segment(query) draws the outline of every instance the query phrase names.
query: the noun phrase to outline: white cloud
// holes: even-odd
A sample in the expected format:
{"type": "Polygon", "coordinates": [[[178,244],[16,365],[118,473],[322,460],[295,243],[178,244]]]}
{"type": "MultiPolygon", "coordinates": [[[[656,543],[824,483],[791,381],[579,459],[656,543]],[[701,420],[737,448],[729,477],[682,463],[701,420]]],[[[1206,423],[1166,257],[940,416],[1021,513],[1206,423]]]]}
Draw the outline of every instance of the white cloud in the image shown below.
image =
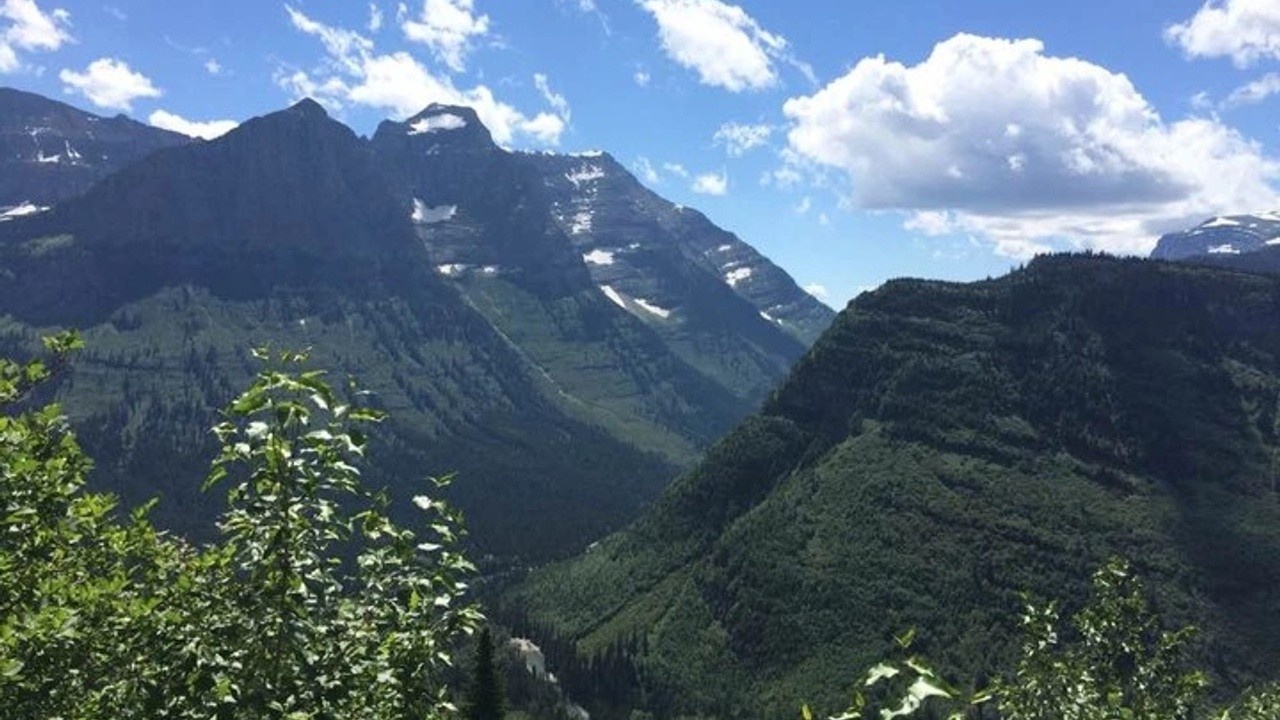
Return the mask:
{"type": "Polygon", "coordinates": [[[794,208],[794,211],[798,214],[803,215],[808,213],[812,206],[812,202],[810,196],[804,196],[801,200],[794,208]]]}
{"type": "Polygon", "coordinates": [[[723,145],[730,156],[739,157],[752,149],[767,143],[773,128],[764,124],[758,124],[752,125],[729,122],[721,125],[714,134],[713,140],[716,144],[723,145]]]}
{"type": "MultiPolygon", "coordinates": [[[[937,45],[927,60],[910,67],[878,57],[867,58],[813,95],[787,100],[783,111],[791,122],[788,149],[809,162],[843,171],[852,184],[846,200],[853,206],[871,209],[942,212],[947,231],[971,233],[990,240],[999,252],[1021,256],[1052,244],[1127,252],[1146,252],[1159,234],[1193,217],[1277,206],[1280,198],[1272,184],[1280,177],[1280,165],[1253,143],[1211,117],[1165,122],[1125,76],[1079,59],[1048,56],[1039,40],[1003,40],[960,34],[937,45]]],[[[942,226],[937,217],[913,215],[914,229],[942,226]]]]}
{"type": "Polygon", "coordinates": [[[647,87],[651,81],[651,77],[649,73],[641,69],[639,69],[634,72],[633,78],[636,84],[641,87],[647,87]]]}
{"type": "Polygon", "coordinates": [[[15,72],[22,67],[18,51],[54,51],[73,40],[67,30],[70,25],[70,14],[64,9],[55,9],[46,13],[32,0],[0,0],[0,73],[15,72]]]}
{"type": "Polygon", "coordinates": [[[643,181],[650,185],[655,185],[660,183],[660,177],[657,171],[649,159],[644,156],[640,156],[633,162],[632,167],[643,181]]]}
{"type": "Polygon", "coordinates": [[[691,190],[696,193],[717,196],[723,196],[727,194],[728,190],[728,181],[727,174],[723,171],[720,173],[707,173],[698,175],[691,186],[691,190]]]}
{"type": "Polygon", "coordinates": [[[667,162],[662,165],[664,170],[673,175],[683,178],[689,178],[689,172],[682,164],[670,162],[667,162]]]}
{"type": "Polygon", "coordinates": [[[638,4],[653,15],[658,24],[662,48],[671,60],[697,72],[703,84],[721,87],[733,92],[766,89],[779,83],[774,61],[780,60],[801,66],[792,59],[785,38],[764,29],[740,7],[715,0],[638,0],[638,4]]]}
{"type": "Polygon", "coordinates": [[[386,111],[398,118],[410,117],[432,103],[471,106],[499,144],[509,145],[518,139],[544,145],[556,145],[565,128],[565,121],[552,112],[540,112],[531,116],[497,99],[488,87],[481,85],[468,89],[456,88],[449,77],[434,74],[408,52],[378,54],[372,40],[348,29],[332,27],[316,21],[290,6],[285,6],[295,28],[320,40],[327,53],[325,67],[313,74],[298,70],[277,72],[274,80],[296,98],[311,97],[331,109],[339,111],[349,104],[366,106],[386,111]]]}
{"type": "MultiPolygon", "coordinates": [[[[473,0],[424,0],[419,20],[404,18],[401,23],[401,28],[407,39],[427,45],[439,60],[455,72],[464,70],[466,53],[470,53],[472,38],[482,37],[488,33],[489,19],[487,15],[474,15],[473,0]]],[[[407,8],[402,4],[401,14],[407,17],[407,8]]]]}
{"type": "Polygon", "coordinates": [[[378,32],[383,26],[384,16],[383,12],[379,6],[374,2],[369,2],[369,19],[367,25],[368,32],[374,33],[378,32]]]}
{"type": "Polygon", "coordinates": [[[83,73],[64,68],[58,75],[64,85],[64,92],[81,94],[98,107],[130,111],[134,100],[141,98],[154,98],[162,95],[149,78],[131,69],[126,62],[112,58],[100,58],[90,63],[83,73]]]}
{"type": "Polygon", "coordinates": [[[568,125],[571,121],[571,109],[565,97],[561,94],[553,92],[550,88],[547,76],[541,73],[534,73],[535,86],[543,98],[553,109],[558,116],[568,125]]]}
{"type": "Polygon", "coordinates": [[[1225,104],[1230,107],[1235,106],[1258,103],[1275,94],[1280,94],[1280,73],[1272,72],[1234,90],[1228,97],[1225,104]]]}
{"type": "Polygon", "coordinates": [[[203,65],[206,71],[211,75],[217,76],[222,74],[224,70],[223,66],[214,58],[207,59],[203,65]]]}
{"type": "Polygon", "coordinates": [[[830,294],[827,288],[823,285],[819,283],[812,283],[804,286],[804,291],[817,299],[822,300],[828,298],[830,294]]]}
{"type": "Polygon", "coordinates": [[[1190,57],[1230,57],[1237,66],[1244,67],[1264,58],[1280,58],[1280,4],[1273,0],[1208,0],[1191,19],[1168,27],[1165,32],[1166,40],[1179,46],[1190,57]]]}
{"type": "Polygon", "coordinates": [[[239,123],[232,120],[192,121],[164,110],[156,110],[147,118],[150,125],[189,136],[210,140],[218,137],[236,128],[239,123]]]}

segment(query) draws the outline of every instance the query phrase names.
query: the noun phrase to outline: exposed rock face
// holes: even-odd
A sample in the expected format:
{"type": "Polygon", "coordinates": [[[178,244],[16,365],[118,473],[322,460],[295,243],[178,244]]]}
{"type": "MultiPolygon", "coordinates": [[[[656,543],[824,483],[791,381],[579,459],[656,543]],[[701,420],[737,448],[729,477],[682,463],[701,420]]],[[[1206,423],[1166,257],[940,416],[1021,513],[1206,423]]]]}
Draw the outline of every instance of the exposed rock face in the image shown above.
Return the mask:
{"type": "Polygon", "coordinates": [[[136,122],[122,115],[110,118],[101,117],[38,95],[8,88],[0,88],[0,218],[6,209],[23,206],[44,207],[84,192],[93,183],[159,149],[191,142],[191,138],[136,122]]]}

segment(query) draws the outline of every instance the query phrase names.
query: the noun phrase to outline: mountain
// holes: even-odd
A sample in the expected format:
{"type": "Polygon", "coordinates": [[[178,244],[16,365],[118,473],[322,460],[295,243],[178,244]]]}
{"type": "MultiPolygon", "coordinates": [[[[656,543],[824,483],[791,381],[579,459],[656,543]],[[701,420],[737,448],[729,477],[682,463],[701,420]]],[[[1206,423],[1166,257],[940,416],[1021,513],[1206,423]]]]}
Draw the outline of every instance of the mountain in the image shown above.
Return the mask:
{"type": "MultiPolygon", "coordinates": [[[[434,107],[404,123],[384,123],[371,140],[358,137],[310,101],[251,121],[219,139],[160,150],[46,211],[0,222],[0,350],[27,348],[41,329],[70,326],[84,329],[89,344],[58,393],[98,467],[93,480],[133,503],[159,493],[159,520],[188,534],[206,532],[215,509],[196,489],[213,450],[208,430],[220,408],[255,369],[246,352],[257,344],[310,349],[316,365],[361,381],[393,418],[374,440],[372,480],[407,496],[425,474],[459,473],[454,491],[481,550],[531,560],[562,555],[625,523],[707,445],[758,404],[765,390],[703,373],[634,310],[619,307],[598,287],[580,253],[555,221],[543,176],[521,156],[498,148],[470,109],[434,107]]],[[[749,338],[731,340],[777,380],[805,348],[797,338],[758,317],[749,338]]]]}
{"type": "Polygon", "coordinates": [[[1150,256],[1157,259],[1180,260],[1198,256],[1249,253],[1272,244],[1280,243],[1280,213],[1262,213],[1264,214],[1215,217],[1189,230],[1163,235],[1150,256]]]}
{"type": "Polygon", "coordinates": [[[1203,629],[1203,661],[1227,688],[1280,668],[1280,424],[1280,279],[1161,261],[1050,255],[999,279],[968,284],[895,280],[853,301],[758,412],[721,440],[636,522],[573,559],[534,572],[507,595],[504,614],[546,646],[575,648],[584,665],[617,662],[620,647],[629,659],[624,692],[579,699],[596,718],[625,717],[634,705],[666,717],[785,717],[806,701],[819,715],[845,707],[860,673],[892,653],[894,634],[918,628],[919,649],[957,676],[982,680],[1007,666],[1017,642],[1021,594],[1079,602],[1092,571],[1114,552],[1132,559],[1171,623],[1194,622],[1203,629]]]}
{"type": "Polygon", "coordinates": [[[696,210],[671,203],[646,188],[606,152],[593,152],[576,155],[528,154],[523,157],[541,171],[550,190],[556,221],[588,259],[589,267],[598,282],[611,283],[629,291],[627,297],[642,297],[665,293],[670,304],[696,313],[706,308],[688,296],[692,289],[661,286],[664,259],[650,254],[656,250],[665,251],[718,277],[734,294],[750,302],[762,319],[776,324],[810,345],[829,324],[833,315],[828,308],[800,288],[783,271],[732,234],[717,227],[696,210]]]}
{"type": "Polygon", "coordinates": [[[82,193],[94,183],[158,149],[192,142],[185,136],[142,124],[121,115],[111,118],[101,117],[31,93],[0,86],[0,221],[45,207],[82,193]]]}

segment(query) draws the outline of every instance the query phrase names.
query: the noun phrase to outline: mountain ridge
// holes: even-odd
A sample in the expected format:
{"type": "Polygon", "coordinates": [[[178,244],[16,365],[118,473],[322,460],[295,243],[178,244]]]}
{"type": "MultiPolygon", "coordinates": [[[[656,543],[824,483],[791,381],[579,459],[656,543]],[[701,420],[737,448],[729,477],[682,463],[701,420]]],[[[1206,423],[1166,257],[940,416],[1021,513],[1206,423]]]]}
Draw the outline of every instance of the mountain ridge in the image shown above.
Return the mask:
{"type": "MultiPolygon", "coordinates": [[[[80,193],[102,178],[159,149],[194,142],[188,137],[139,123],[122,115],[106,118],[36,94],[0,86],[0,210],[28,205],[34,208],[44,207],[80,193]]],[[[0,211],[0,221],[6,216],[0,211]]]]}
{"type": "MultiPolygon", "coordinates": [[[[808,702],[818,714],[843,709],[859,672],[888,656],[894,635],[916,627],[923,651],[956,676],[982,678],[1014,653],[1021,593],[1078,602],[1092,570],[1112,553],[1131,558],[1173,622],[1195,622],[1205,630],[1204,664],[1234,687],[1268,675],[1279,656],[1280,506],[1273,467],[1280,444],[1274,409],[1280,390],[1280,279],[1157,261],[1050,255],[1002,278],[972,284],[898,279],[854,300],[756,413],[711,448],[703,461],[671,485],[640,519],[576,558],[536,571],[509,595],[506,610],[556,644],[575,646],[585,659],[627,646],[640,708],[662,716],[775,717],[808,702]]],[[[587,709],[603,717],[626,717],[629,710],[599,698],[587,709]]]]}
{"type": "MultiPolygon", "coordinates": [[[[242,123],[219,139],[161,149],[48,209],[1,223],[0,343],[19,352],[47,327],[73,325],[85,330],[90,346],[59,392],[90,451],[102,461],[94,481],[134,502],[162,493],[160,516],[170,528],[198,529],[213,512],[193,489],[210,444],[204,430],[251,370],[245,349],[259,343],[312,348],[317,363],[363,379],[392,415],[376,475],[406,493],[414,476],[459,470],[465,479],[452,491],[470,517],[479,546],[502,555],[557,556],[624,522],[703,447],[750,410],[763,394],[758,383],[705,373],[633,310],[617,306],[594,284],[585,263],[552,215],[544,176],[519,156],[497,147],[471,110],[435,105],[401,123],[385,122],[372,139],[359,138],[312,101],[242,123]]],[[[782,331],[767,328],[775,348],[762,366],[779,376],[805,346],[782,331]]],[[[727,329],[710,351],[757,352],[727,329]]]]}

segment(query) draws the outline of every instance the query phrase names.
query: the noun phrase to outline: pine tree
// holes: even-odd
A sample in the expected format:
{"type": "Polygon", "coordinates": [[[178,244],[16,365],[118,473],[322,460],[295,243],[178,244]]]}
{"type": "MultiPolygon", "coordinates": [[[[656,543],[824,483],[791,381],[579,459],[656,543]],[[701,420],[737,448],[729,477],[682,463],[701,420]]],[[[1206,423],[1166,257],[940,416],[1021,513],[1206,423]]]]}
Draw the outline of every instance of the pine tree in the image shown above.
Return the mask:
{"type": "Polygon", "coordinates": [[[466,720],[501,720],[504,715],[505,707],[504,691],[498,674],[494,656],[494,649],[490,629],[486,626],[479,635],[466,710],[466,720]]]}

